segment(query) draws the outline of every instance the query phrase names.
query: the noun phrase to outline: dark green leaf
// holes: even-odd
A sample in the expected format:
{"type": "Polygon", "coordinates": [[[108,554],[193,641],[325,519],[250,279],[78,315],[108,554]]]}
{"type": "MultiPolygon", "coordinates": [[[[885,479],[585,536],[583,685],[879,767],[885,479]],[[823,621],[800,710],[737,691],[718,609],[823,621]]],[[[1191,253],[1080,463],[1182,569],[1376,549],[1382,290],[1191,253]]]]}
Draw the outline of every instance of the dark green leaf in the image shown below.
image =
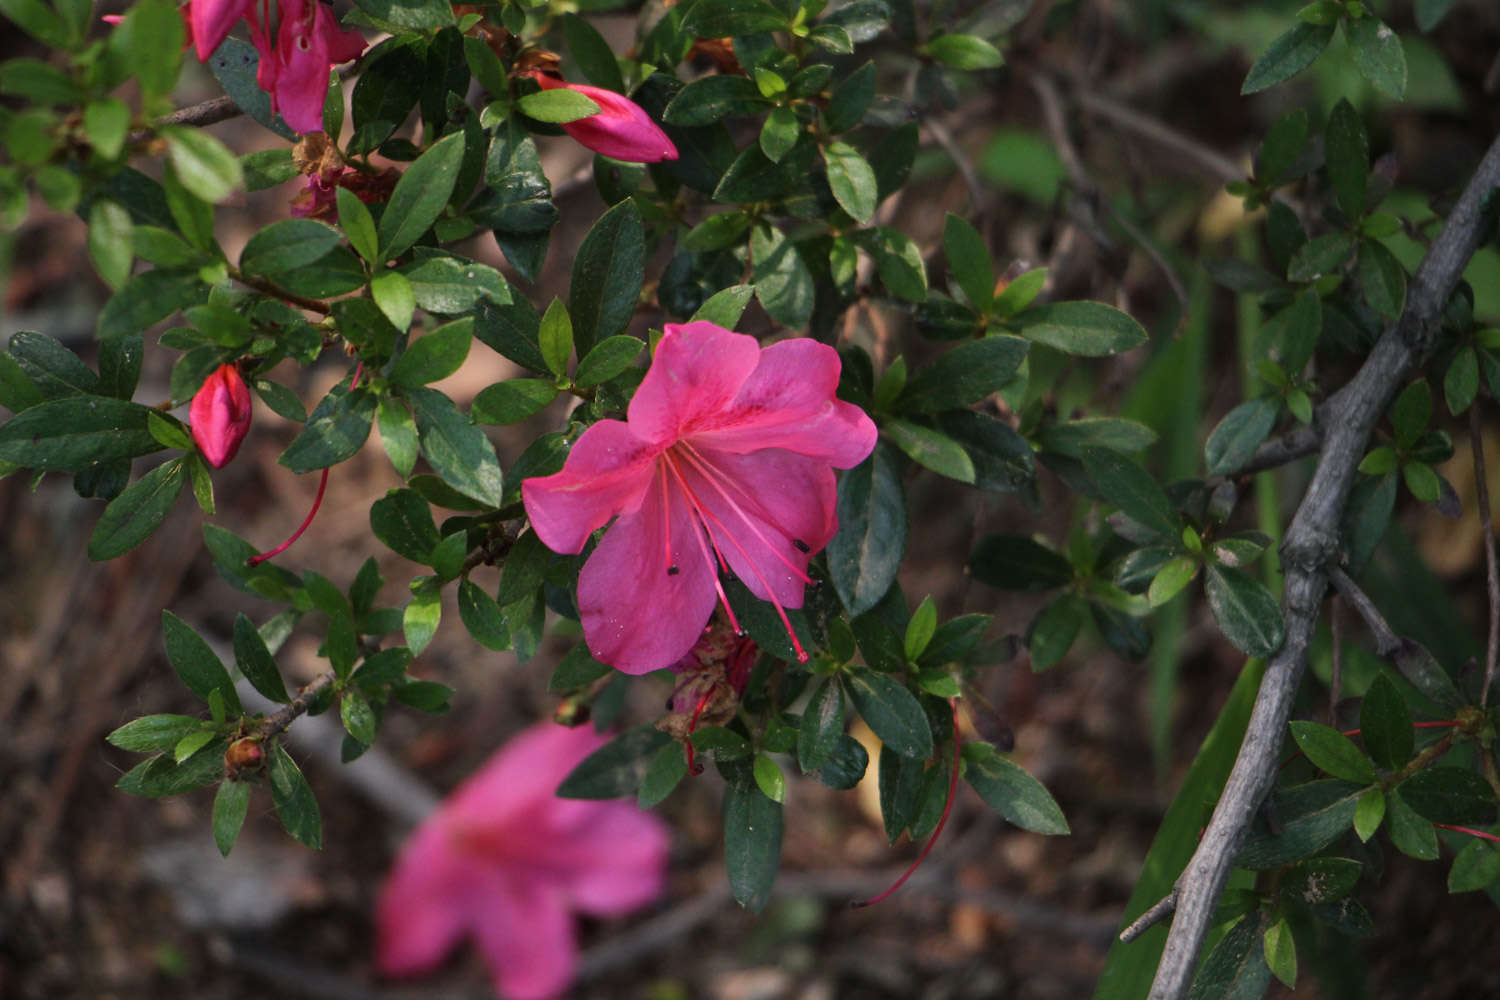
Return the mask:
{"type": "Polygon", "coordinates": [[[1066,556],[1030,538],[1017,535],[995,534],[983,537],[970,556],[969,567],[975,578],[998,589],[1012,591],[1042,591],[1064,586],[1073,581],[1074,569],[1066,556]]]}
{"type": "Polygon", "coordinates": [[[711,38],[747,35],[755,33],[785,29],[789,21],[788,16],[766,0],[699,0],[690,9],[681,27],[683,35],[711,38]]]}
{"type": "MultiPolygon", "coordinates": [[[[875,95],[875,70],[873,62],[867,62],[833,87],[824,115],[824,122],[829,134],[837,134],[848,130],[859,124],[875,95]]],[[[882,186],[882,194],[890,193],[882,186]]]]}
{"type": "Polygon", "coordinates": [[[577,14],[569,13],[564,16],[564,29],[569,51],[590,83],[622,94],[626,93],[626,87],[620,73],[616,58],[608,43],[594,26],[577,14]]]}
{"type": "Polygon", "coordinates": [[[817,772],[818,779],[828,787],[838,790],[848,790],[856,787],[865,775],[868,765],[868,751],[855,739],[846,733],[839,738],[829,759],[817,772]]]}
{"type": "Polygon", "coordinates": [[[180,794],[211,784],[222,779],[224,774],[223,756],[229,744],[228,739],[218,739],[206,745],[179,764],[170,753],[162,753],[143,762],[121,777],[114,786],[119,791],[142,797],[163,797],[180,794]]]}
{"type": "Polygon", "coordinates": [[[353,456],[365,442],[375,415],[377,403],[375,396],[363,387],[350,391],[342,381],[315,408],[303,430],[279,458],[280,463],[297,473],[319,470],[339,463],[353,456]]]}
{"type": "MultiPolygon", "coordinates": [[[[1272,125],[1261,144],[1256,159],[1256,181],[1267,186],[1275,186],[1290,178],[1291,173],[1301,154],[1309,132],[1309,119],[1306,109],[1296,108],[1272,125]]],[[[1258,289],[1237,289],[1255,291],[1271,290],[1267,287],[1258,289]]],[[[1229,264],[1244,263],[1236,259],[1230,259],[1229,264]]]]}
{"type": "Polygon", "coordinates": [[[1410,639],[1403,639],[1394,656],[1397,668],[1422,694],[1443,708],[1451,710],[1464,705],[1465,701],[1448,673],[1424,646],[1410,639]]]}
{"type": "Polygon", "coordinates": [[[1272,972],[1265,959],[1262,932],[1264,918],[1260,910],[1256,910],[1238,921],[1217,944],[1204,960],[1195,977],[1188,1000],[1261,1000],[1272,980],[1272,972]]]}
{"type": "Polygon", "coordinates": [[[1114,451],[1100,448],[1088,447],[1080,450],[1080,456],[1094,486],[1104,498],[1115,505],[1126,515],[1168,544],[1178,544],[1182,526],[1181,520],[1161,486],[1140,466],[1114,451]]]}
{"type": "Polygon", "coordinates": [[[522,246],[521,235],[538,234],[541,242],[524,244],[540,257],[545,255],[547,233],[558,218],[558,211],[553,203],[550,183],[542,169],[534,141],[516,121],[508,120],[497,128],[491,142],[484,170],[485,189],[469,207],[468,213],[478,223],[495,229],[498,241],[504,233],[511,242],[502,246],[511,262],[530,280],[535,280],[535,274],[526,274],[513,255],[522,246]]]}
{"type": "Polygon", "coordinates": [[[1288,280],[1296,282],[1312,282],[1325,275],[1340,272],[1355,249],[1355,237],[1348,232],[1334,232],[1320,236],[1301,245],[1292,255],[1287,272],[1288,280]]]}
{"type": "Polygon", "coordinates": [[[1456,352],[1444,375],[1444,397],[1450,413],[1456,416],[1463,414],[1475,400],[1479,386],[1479,365],[1478,354],[1472,345],[1465,345],[1456,352]]]}
{"type": "Polygon", "coordinates": [[[933,755],[933,740],[926,714],[917,698],[899,681],[889,675],[870,671],[848,673],[846,678],[850,696],[856,708],[872,731],[893,751],[906,757],[925,760],[933,755]]]}
{"type": "Polygon", "coordinates": [[[1088,612],[1088,602],[1076,593],[1064,592],[1054,598],[1037,613],[1029,624],[1026,639],[1034,671],[1042,671],[1056,665],[1072,646],[1088,612]]]}
{"type": "Polygon", "coordinates": [[[976,486],[982,490],[1002,492],[1020,492],[1031,487],[1035,479],[1035,463],[1031,446],[1004,421],[972,410],[962,409],[938,413],[939,426],[966,449],[974,465],[976,486]]]}
{"type": "Polygon", "coordinates": [[[975,403],[1008,384],[1028,352],[1029,342],[1019,337],[999,335],[958,345],[912,376],[896,402],[897,409],[910,413],[924,413],[957,408],[975,403]]]}
{"type": "Polygon", "coordinates": [[[1385,319],[1392,320],[1400,316],[1404,308],[1406,296],[1406,275],[1399,260],[1380,242],[1371,240],[1361,243],[1357,256],[1356,275],[1361,291],[1368,305],[1385,319]]]}
{"type": "Polygon", "coordinates": [[[442,326],[413,341],[404,353],[397,359],[389,375],[391,381],[406,387],[418,387],[445,378],[457,371],[467,357],[473,336],[473,317],[465,317],[442,326]]]}
{"type": "Polygon", "coordinates": [[[1252,656],[1270,656],[1281,644],[1284,632],[1279,606],[1264,584],[1240,570],[1211,564],[1206,567],[1206,590],[1210,606],[1221,630],[1235,647],[1252,656]]]}
{"type": "Polygon", "coordinates": [[[1355,859],[1336,857],[1317,857],[1298,862],[1286,875],[1280,888],[1283,898],[1301,903],[1312,904],[1334,902],[1347,896],[1352,892],[1363,871],[1364,865],[1355,859]]]}
{"type": "Polygon", "coordinates": [[[1234,862],[1239,866],[1254,869],[1275,868],[1316,853],[1350,827],[1359,800],[1366,789],[1362,786],[1334,779],[1309,782],[1283,791],[1276,798],[1281,827],[1279,833],[1253,832],[1234,862]]]}
{"type": "Polygon", "coordinates": [[[759,912],[768,901],[779,865],[783,826],[782,808],[753,785],[745,786],[729,782],[724,790],[724,813],[725,857],[731,889],[736,902],[753,912],[759,912]]]}
{"type": "Polygon", "coordinates": [[[443,481],[464,495],[494,507],[502,505],[503,478],[494,447],[481,430],[457,409],[449,398],[434,389],[408,390],[407,397],[413,408],[423,455],[443,481]]]}
{"type": "Polygon", "coordinates": [[[382,259],[388,260],[399,256],[421,237],[438,217],[452,194],[463,159],[465,147],[464,132],[458,131],[443,138],[422,154],[401,176],[380,219],[379,230],[382,259]]]}
{"type": "Polygon", "coordinates": [[[950,273],[970,304],[980,311],[986,311],[994,300],[995,276],[994,267],[989,250],[983,238],[970,223],[956,215],[948,212],[945,221],[943,241],[946,259],[950,273]]]}
{"type": "Polygon", "coordinates": [[[627,199],[605,212],[587,234],[573,262],[568,310],[573,322],[576,350],[585,356],[599,342],[624,332],[634,314],[644,277],[645,237],[640,211],[633,199],[627,199]]]}
{"type": "Polygon", "coordinates": [[[986,743],[970,743],[963,746],[964,777],[987,804],[1010,822],[1026,830],[1047,835],[1064,835],[1071,832],[1065,816],[1047,789],[1018,765],[986,743]]]}
{"type": "Polygon", "coordinates": [[[488,386],[476,396],[471,408],[471,416],[478,422],[488,424],[510,424],[525,420],[538,413],[557,397],[559,391],[553,382],[540,379],[511,379],[488,386]]]}
{"type": "Polygon", "coordinates": [[[1361,75],[1386,97],[1398,101],[1403,99],[1407,83],[1407,66],[1401,41],[1391,28],[1370,13],[1364,17],[1345,20],[1345,30],[1355,64],[1361,75]]]}
{"type": "Polygon", "coordinates": [[[218,692],[228,710],[235,715],[240,713],[240,703],[233,684],[223,665],[206,642],[185,622],[165,609],[162,614],[163,632],[168,659],[184,684],[196,695],[206,701],[214,691],[218,692]]]}
{"type": "Polygon", "coordinates": [[[133,752],[158,752],[170,750],[186,736],[193,732],[202,730],[208,723],[196,717],[172,714],[157,714],[136,719],[108,734],[106,740],[114,746],[133,752]]]}
{"type": "Polygon", "coordinates": [[[665,110],[663,119],[667,124],[679,126],[697,126],[706,125],[728,116],[756,115],[770,105],[753,81],[743,76],[716,74],[693,81],[677,93],[665,110]]]}
{"type": "Polygon", "coordinates": [[[1241,95],[1247,95],[1255,93],[1287,80],[1312,64],[1327,46],[1333,35],[1336,24],[1320,25],[1299,22],[1296,26],[1274,40],[1269,48],[1252,66],[1242,86],[1241,95]]]}
{"type": "Polygon", "coordinates": [[[797,758],[803,773],[811,773],[825,766],[833,754],[844,732],[844,706],[841,686],[830,677],[820,680],[810,697],[802,716],[797,739],[797,758]]]}
{"type": "Polygon", "coordinates": [[[240,267],[244,272],[272,277],[308,266],[329,253],[341,240],[341,234],[331,226],[315,220],[293,218],[275,222],[255,234],[246,244],[240,258],[240,267]]]}
{"type": "Polygon", "coordinates": [[[643,809],[651,808],[665,800],[688,773],[684,750],[673,742],[661,747],[651,760],[642,779],[637,796],[637,807],[643,809]]]}
{"type": "Polygon", "coordinates": [[[1369,165],[1369,143],[1364,127],[1358,113],[1347,100],[1340,100],[1330,113],[1325,136],[1325,158],[1331,187],[1344,214],[1353,221],[1364,216],[1369,165]]]}
{"type": "Polygon", "coordinates": [[[223,856],[228,856],[238,836],[247,815],[252,786],[248,781],[225,780],[218,786],[212,812],[212,826],[215,843],[223,856]]]}
{"type": "Polygon", "coordinates": [[[587,799],[609,799],[635,795],[650,762],[662,746],[672,742],[669,736],[648,723],[625,732],[584,759],[557,788],[557,796],[564,798],[587,799]]]}
{"type": "Polygon", "coordinates": [[[272,745],[267,769],[274,804],[280,821],[288,834],[301,843],[316,850],[322,848],[322,833],[320,813],[315,797],[301,770],[278,741],[272,745]]]}
{"type": "Polygon", "coordinates": [[[203,300],[206,287],[196,271],[151,270],[132,277],[122,290],[106,302],[99,315],[96,332],[101,339],[137,334],[180,309],[203,300]]]}
{"type": "Polygon", "coordinates": [[[418,29],[443,27],[454,24],[454,13],[451,6],[442,0],[358,0],[357,7],[372,17],[393,27],[418,29]]]}
{"type": "Polygon", "coordinates": [[[857,467],[844,473],[839,485],[838,513],[839,531],[827,548],[829,570],[838,594],[851,615],[857,616],[874,607],[885,594],[894,579],[904,553],[907,529],[905,500],[895,463],[886,445],[878,445],[872,455],[857,467]]]}
{"type": "Polygon", "coordinates": [[[1486,826],[1495,822],[1497,805],[1495,792],[1484,778],[1470,770],[1458,767],[1438,766],[1419,771],[1397,786],[1397,794],[1419,815],[1432,822],[1470,826],[1486,826]]]}
{"type": "Polygon", "coordinates": [[[247,681],[262,695],[274,702],[284,704],[292,700],[286,689],[273,657],[260,633],[248,617],[241,613],[236,616],[233,632],[233,643],[236,665],[247,681]]]}
{"type": "Polygon", "coordinates": [[[1486,889],[1500,879],[1500,848],[1486,840],[1475,838],[1459,851],[1454,859],[1448,878],[1447,885],[1449,893],[1458,893],[1486,889]]]}
{"type": "Polygon", "coordinates": [[[510,636],[500,605],[485,591],[466,577],[460,583],[458,594],[458,605],[461,619],[471,636],[482,645],[493,650],[504,650],[510,647],[510,636]]]}
{"type": "Polygon", "coordinates": [[[1261,397],[1241,404],[1229,412],[1215,427],[1209,436],[1204,449],[1206,472],[1210,475],[1224,475],[1234,471],[1247,462],[1275,425],[1279,409],[1277,399],[1270,397],[1261,397]]]}
{"type": "Polygon", "coordinates": [[[1403,698],[1394,685],[1383,673],[1375,677],[1361,702],[1360,717],[1361,739],[1370,755],[1380,766],[1389,770],[1398,770],[1408,762],[1414,750],[1414,736],[1411,713],[1403,698]]]}
{"type": "Polygon", "coordinates": [[[179,459],[157,466],[121,492],[109,503],[90,536],[87,549],[89,560],[100,561],[116,558],[136,547],[154,532],[173,507],[187,479],[184,463],[179,459]]]}
{"type": "Polygon", "coordinates": [[[574,379],[575,384],[582,387],[590,387],[608,381],[623,372],[640,353],[645,345],[640,339],[627,336],[612,336],[600,342],[580,360],[574,379]]]}
{"type": "Polygon", "coordinates": [[[843,142],[833,142],[824,147],[824,157],[827,168],[828,183],[838,203],[853,219],[862,224],[870,221],[878,201],[876,180],[873,170],[857,149],[843,142]]]}
{"type": "Polygon", "coordinates": [[[1386,829],[1393,845],[1404,854],[1419,860],[1434,860],[1439,856],[1436,832],[1431,822],[1418,815],[1406,802],[1398,790],[1394,790],[1387,796],[1386,829]]]}
{"type": "Polygon", "coordinates": [[[391,490],[386,496],[374,502],[370,510],[371,530],[380,541],[402,556],[423,565],[440,539],[427,502],[409,489],[391,490]]]}
{"type": "Polygon", "coordinates": [[[888,842],[893,844],[909,826],[919,806],[925,771],[925,761],[899,755],[888,746],[882,746],[879,757],[878,774],[879,801],[883,825],[888,842]]]}
{"type": "Polygon", "coordinates": [[[783,325],[795,329],[806,328],[813,313],[815,302],[815,288],[813,276],[794,243],[774,225],[756,226],[752,232],[750,246],[755,294],[772,318],[783,325]]]}
{"type": "Polygon", "coordinates": [[[361,744],[368,746],[375,741],[377,726],[377,720],[369,702],[359,690],[351,688],[345,691],[340,700],[340,719],[348,735],[361,744]]]}
{"type": "Polygon", "coordinates": [[[399,270],[410,283],[416,306],[428,312],[444,315],[455,315],[469,311],[481,300],[503,305],[511,301],[510,288],[502,275],[492,267],[456,255],[421,256],[399,270]]]}
{"type": "Polygon", "coordinates": [[[928,289],[927,279],[920,249],[910,237],[896,229],[884,227],[857,231],[855,236],[860,245],[874,258],[881,281],[892,295],[908,302],[919,303],[926,300],[928,289]]]}
{"type": "Polygon", "coordinates": [[[1077,301],[1055,303],[1030,308],[1011,317],[1007,324],[1026,337],[1070,354],[1093,357],[1109,355],[1131,349],[1147,341],[1148,336],[1144,328],[1130,316],[1112,307],[1098,302],[1077,301]]]}
{"type": "Polygon", "coordinates": [[[1300,720],[1290,722],[1292,735],[1297,745],[1314,765],[1331,776],[1354,782],[1368,784],[1375,780],[1376,774],[1370,761],[1349,738],[1330,727],[1313,722],[1300,720]]]}

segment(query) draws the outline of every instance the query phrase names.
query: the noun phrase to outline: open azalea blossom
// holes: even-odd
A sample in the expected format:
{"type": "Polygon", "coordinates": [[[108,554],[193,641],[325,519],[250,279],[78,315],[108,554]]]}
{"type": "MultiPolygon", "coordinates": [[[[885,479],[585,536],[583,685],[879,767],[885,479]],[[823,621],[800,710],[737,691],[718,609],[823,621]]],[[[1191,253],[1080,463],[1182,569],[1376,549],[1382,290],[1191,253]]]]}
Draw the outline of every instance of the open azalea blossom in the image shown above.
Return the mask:
{"type": "Polygon", "coordinates": [[[251,423],[252,409],[249,390],[237,366],[226,362],[209,375],[191,401],[189,415],[192,438],[205,459],[215,468],[221,468],[233,458],[248,432],[251,423]]]}
{"type": "Polygon", "coordinates": [[[271,98],[273,111],[279,112],[289,127],[302,134],[322,129],[322,108],[328,88],[330,67],[356,58],[364,51],[365,41],[357,31],[339,28],[329,7],[314,0],[279,0],[274,43],[268,0],[260,0],[261,9],[257,11],[257,0],[191,0],[188,13],[192,40],[200,61],[206,61],[223,41],[236,21],[244,16],[251,24],[251,39],[260,56],[256,82],[271,98]]]}
{"type": "Polygon", "coordinates": [[[565,132],[582,145],[602,155],[626,162],[649,163],[677,159],[679,155],[674,143],[638,104],[613,91],[588,85],[569,83],[543,73],[537,73],[532,76],[544,90],[567,89],[584,95],[598,104],[601,110],[596,114],[561,125],[565,132]]]}
{"type": "Polygon", "coordinates": [[[538,1000],[559,995],[572,980],[577,958],[573,911],[606,917],[622,915],[657,899],[663,887],[669,837],[663,822],[628,802],[558,799],[554,788],[582,759],[606,741],[590,727],[569,729],[547,721],[531,727],[498,751],[482,769],[459,786],[406,843],[382,891],[377,912],[378,966],[386,976],[413,976],[435,968],[465,935],[473,938],[489,966],[497,993],[511,1000],[538,1000]]]}
{"type": "Polygon", "coordinates": [[[578,601],[586,644],[597,659],[628,673],[642,673],[674,664],[696,644],[718,598],[738,631],[718,574],[721,568],[734,573],[754,595],[773,604],[787,624],[784,609],[802,606],[809,558],[831,540],[837,529],[835,468],[850,468],[867,458],[876,443],[877,430],[862,409],[835,398],[841,360],[831,347],[800,337],[761,348],[755,339],[700,321],[666,326],[652,364],[629,406],[626,421],[602,420],[589,427],[575,443],[560,473],[524,481],[521,492],[534,531],[554,552],[579,554],[593,532],[615,519],[579,574],[578,601]]]}

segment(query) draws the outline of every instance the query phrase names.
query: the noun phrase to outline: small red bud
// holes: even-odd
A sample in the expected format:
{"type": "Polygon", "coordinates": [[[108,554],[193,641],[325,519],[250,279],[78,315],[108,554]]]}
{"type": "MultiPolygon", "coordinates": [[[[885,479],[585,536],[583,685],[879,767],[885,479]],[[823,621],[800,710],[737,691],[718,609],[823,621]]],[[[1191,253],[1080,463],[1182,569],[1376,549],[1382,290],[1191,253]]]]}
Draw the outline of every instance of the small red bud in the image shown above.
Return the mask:
{"type": "Polygon", "coordinates": [[[223,364],[205,380],[189,406],[192,437],[206,461],[215,468],[221,468],[232,459],[249,430],[252,410],[249,389],[235,364],[223,364]]]}
{"type": "Polygon", "coordinates": [[[245,737],[235,741],[227,748],[224,759],[227,777],[234,778],[246,772],[258,770],[264,762],[264,752],[258,739],[251,737],[245,737]]]}

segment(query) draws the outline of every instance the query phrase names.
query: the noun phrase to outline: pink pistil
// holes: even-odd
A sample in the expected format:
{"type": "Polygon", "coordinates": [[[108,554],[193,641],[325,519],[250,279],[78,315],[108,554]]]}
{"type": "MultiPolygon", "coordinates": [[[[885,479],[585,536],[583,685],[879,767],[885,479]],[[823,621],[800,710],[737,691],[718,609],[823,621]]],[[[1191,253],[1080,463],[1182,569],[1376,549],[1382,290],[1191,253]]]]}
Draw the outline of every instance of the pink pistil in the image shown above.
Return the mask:
{"type": "Polygon", "coordinates": [[[1453,831],[1470,835],[1491,841],[1496,843],[1500,843],[1500,836],[1486,832],[1466,827],[1434,822],[1435,826],[1453,831]]]}
{"type": "Polygon", "coordinates": [[[918,856],[908,868],[890,887],[871,899],[851,903],[852,908],[860,908],[877,904],[892,894],[906,882],[922,863],[931,851],[942,832],[949,817],[954,802],[961,764],[961,743],[956,699],[949,699],[953,718],[953,730],[955,746],[953,763],[948,794],[943,812],[929,839],[918,856]]]}

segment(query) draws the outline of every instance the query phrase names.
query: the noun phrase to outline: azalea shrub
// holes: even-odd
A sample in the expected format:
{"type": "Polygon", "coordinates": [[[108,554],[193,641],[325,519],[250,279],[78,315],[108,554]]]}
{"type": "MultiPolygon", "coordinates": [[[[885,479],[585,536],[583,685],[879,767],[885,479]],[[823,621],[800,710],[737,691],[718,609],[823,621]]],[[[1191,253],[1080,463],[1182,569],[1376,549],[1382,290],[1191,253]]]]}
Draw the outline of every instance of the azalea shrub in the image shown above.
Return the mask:
{"type": "MultiPolygon", "coordinates": [[[[261,794],[296,841],[323,846],[316,792],[283,743],[304,714],[338,718],[347,762],[376,744],[393,712],[441,713],[466,694],[424,677],[420,658],[441,627],[549,670],[557,715],[458,789],[414,839],[392,877],[378,919],[383,967],[394,975],[431,967],[466,932],[482,944],[502,994],[546,996],[566,986],[573,913],[623,914],[659,892],[666,836],[650,809],[688,780],[722,782],[724,861],[735,900],[764,907],[778,875],[790,775],[847,791],[875,771],[885,836],[935,843],[962,781],[1009,823],[1044,836],[1069,832],[1063,808],[1018,762],[983,682],[992,670],[1050,670],[1084,645],[1133,664],[1180,640],[1198,579],[1214,632],[1248,659],[1166,822],[1129,911],[1201,924],[1181,965],[1189,978],[1210,923],[1222,931],[1199,965],[1198,990],[1257,995],[1333,931],[1367,933],[1377,844],[1445,865],[1452,891],[1496,890],[1495,575],[1482,449],[1475,452],[1490,571],[1489,629],[1462,620],[1438,653],[1401,632],[1399,601],[1372,583],[1397,504],[1462,505],[1438,467],[1455,452],[1447,422],[1471,418],[1475,442],[1500,390],[1500,313],[1492,291],[1460,277],[1493,229],[1494,150],[1458,199],[1395,199],[1367,94],[1400,101],[1409,73],[1396,14],[1354,0],[1288,8],[1242,84],[1246,96],[1306,79],[1321,58],[1352,59],[1351,96],[1284,108],[1221,195],[1247,218],[1237,256],[1210,254],[1179,301],[1169,288],[1192,251],[1160,248],[1103,199],[1101,226],[1162,272],[1160,296],[1135,308],[1076,294],[951,212],[924,245],[886,212],[912,178],[952,169],[953,143],[927,116],[992,92],[1009,71],[1002,53],[1032,4],[920,5],[907,0],[697,0],[640,9],[632,43],[612,48],[589,15],[621,4],[498,3],[143,0],[107,18],[87,0],[0,0],[39,53],[0,64],[0,212],[12,227],[43,209],[85,219],[92,267],[111,290],[89,349],[78,353],[44,330],[16,333],[0,356],[0,462],[9,476],[63,475],[102,508],[89,528],[88,558],[108,561],[136,549],[191,492],[213,567],[245,597],[230,634],[214,636],[163,610],[166,658],[204,710],[135,718],[108,739],[143,758],[118,781],[121,793],[159,798],[214,787],[212,837],[227,855],[261,794]],[[265,410],[301,426],[279,458],[287,476],[317,474],[318,502],[280,546],[262,550],[214,509],[214,472],[230,464],[265,410]],[[945,535],[909,499],[934,484],[1004,501],[1008,520],[948,560],[995,602],[1030,601],[1019,635],[902,584],[902,565],[945,535]],[[369,558],[351,579],[322,573],[302,557],[329,477],[374,438],[404,485],[369,501],[369,558]],[[1179,343],[1207,344],[1211,281],[1234,291],[1256,335],[1242,335],[1238,400],[1204,400],[1179,343]],[[1308,675],[1322,600],[1332,586],[1361,614],[1361,666],[1347,678],[1308,675]],[[538,150],[581,143],[604,209],[568,233],[538,150]],[[220,233],[243,195],[291,184],[279,217],[227,254],[220,233]],[[294,630],[315,634],[326,671],[300,690],[288,688],[276,658],[294,630]],[[487,351],[514,372],[459,402],[434,387],[487,351]],[[172,98],[185,64],[202,63],[225,96],[180,110],[172,98]],[[210,126],[241,115],[265,129],[262,149],[232,150],[210,126]],[[1283,465],[1313,477],[1293,521],[1274,484],[1283,465]],[[168,399],[139,398],[147,357],[171,357],[168,399]],[[1192,891],[1218,900],[1231,867],[1240,873],[1216,918],[1188,915],[1192,891]],[[322,399],[301,399],[299,369],[343,373],[322,399]],[[388,591],[376,555],[388,550],[419,568],[388,591]],[[490,427],[528,435],[519,458],[503,467],[490,427]],[[520,911],[537,922],[534,950],[504,938],[520,911]],[[549,259],[569,274],[562,296],[538,291],[549,259]],[[1310,706],[1357,697],[1354,726],[1310,706]],[[578,856],[570,880],[527,875],[578,856]],[[237,680],[280,708],[247,709],[237,680]],[[1288,736],[1289,762],[1278,772],[1266,754],[1288,736]],[[1243,785],[1246,808],[1208,812],[1243,785]],[[1120,413],[1122,379],[1139,405],[1120,413]]],[[[1142,994],[1163,944],[1158,937],[1116,946],[1107,996],[1142,994]]],[[[1452,4],[1427,2],[1400,32],[1432,29],[1452,4]]]]}

